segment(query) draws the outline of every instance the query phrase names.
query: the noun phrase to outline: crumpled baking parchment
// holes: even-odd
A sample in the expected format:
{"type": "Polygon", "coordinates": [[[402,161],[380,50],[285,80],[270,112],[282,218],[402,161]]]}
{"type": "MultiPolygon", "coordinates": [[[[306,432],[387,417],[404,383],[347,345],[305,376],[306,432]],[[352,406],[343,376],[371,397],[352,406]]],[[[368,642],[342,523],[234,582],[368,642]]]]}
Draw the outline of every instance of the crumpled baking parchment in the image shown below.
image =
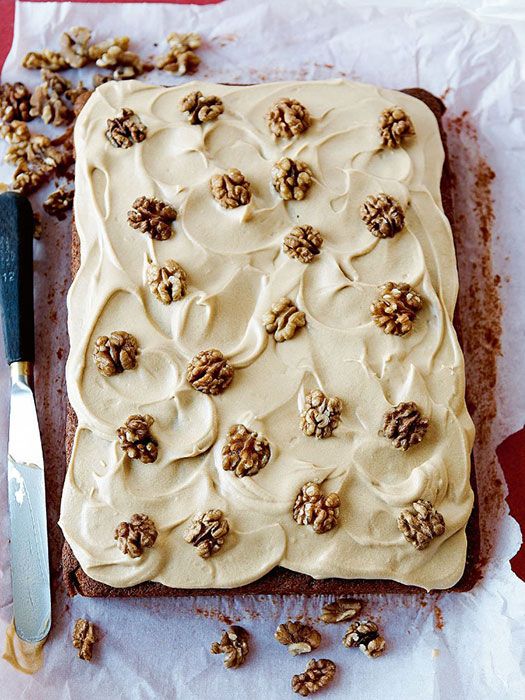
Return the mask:
{"type": "MultiPolygon", "coordinates": [[[[483,542],[484,578],[470,593],[406,596],[365,596],[365,613],[377,620],[387,640],[388,652],[376,660],[340,645],[345,626],[318,624],[324,640],[314,656],[331,658],[338,666],[337,678],[323,694],[333,698],[514,699],[525,696],[525,584],[512,573],[509,561],[521,543],[519,529],[504,503],[505,490],[494,447],[525,423],[525,374],[522,370],[525,329],[522,204],[525,199],[523,106],[524,102],[525,12],[521,1],[442,3],[385,0],[358,7],[342,0],[288,0],[284,2],[229,0],[218,5],[17,3],[14,44],[4,67],[2,80],[38,84],[38,74],[20,68],[21,59],[29,49],[58,48],[59,33],[77,24],[93,28],[96,40],[127,33],[143,58],[162,51],[165,36],[172,31],[198,31],[205,39],[198,78],[237,83],[285,79],[317,79],[337,76],[399,88],[419,85],[445,98],[452,164],[457,175],[455,201],[461,236],[459,256],[461,282],[460,307],[466,329],[486,328],[485,336],[472,335],[471,356],[466,351],[467,375],[474,389],[470,401],[479,436],[476,450],[483,542]]],[[[53,627],[45,651],[45,665],[35,676],[23,676],[0,659],[0,693],[3,698],[158,698],[291,698],[290,676],[303,671],[309,656],[291,657],[272,637],[277,624],[292,615],[316,621],[323,600],[270,597],[124,600],[66,599],[59,573],[60,534],[56,525],[64,468],[65,389],[63,375],[67,346],[65,312],[70,240],[68,225],[48,222],[41,240],[35,243],[38,401],[46,460],[53,582],[53,627]],[[243,624],[252,634],[252,653],[244,667],[228,672],[208,648],[229,620],[243,624]],[[70,640],[73,621],[81,615],[97,623],[100,638],[92,664],[78,660],[70,640]]],[[[11,619],[6,480],[0,484],[0,639],[11,619]]],[[[0,454],[6,455],[8,372],[0,360],[0,454]]],[[[169,84],[183,79],[153,72],[147,80],[169,84]]],[[[1,165],[0,180],[9,180],[11,169],[1,165]]],[[[76,74],[90,82],[89,69],[76,74]]]]}

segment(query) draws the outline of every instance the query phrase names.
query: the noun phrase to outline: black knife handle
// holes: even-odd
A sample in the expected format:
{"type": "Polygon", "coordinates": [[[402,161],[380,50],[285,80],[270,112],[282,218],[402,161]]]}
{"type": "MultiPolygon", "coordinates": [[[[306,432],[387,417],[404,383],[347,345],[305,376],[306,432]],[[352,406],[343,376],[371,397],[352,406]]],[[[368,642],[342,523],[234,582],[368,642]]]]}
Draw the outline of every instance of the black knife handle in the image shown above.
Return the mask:
{"type": "Polygon", "coordinates": [[[33,295],[33,243],[34,221],[31,204],[28,199],[15,192],[6,192],[0,195],[0,301],[2,309],[3,331],[6,357],[9,364],[18,361],[34,362],[34,318],[33,295]]]}

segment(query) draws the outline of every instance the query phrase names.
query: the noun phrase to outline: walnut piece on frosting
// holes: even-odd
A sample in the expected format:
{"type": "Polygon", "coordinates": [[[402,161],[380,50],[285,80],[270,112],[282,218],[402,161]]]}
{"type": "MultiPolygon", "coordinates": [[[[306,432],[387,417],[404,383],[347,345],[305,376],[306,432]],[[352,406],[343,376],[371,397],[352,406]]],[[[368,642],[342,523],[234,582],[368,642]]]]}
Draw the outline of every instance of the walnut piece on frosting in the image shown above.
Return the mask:
{"type": "Polygon", "coordinates": [[[321,391],[317,389],[310,392],[306,395],[304,407],[300,415],[300,423],[303,433],[308,436],[313,436],[319,439],[330,437],[339,424],[341,419],[341,413],[343,405],[341,400],[337,397],[328,397],[321,391]]]}
{"type": "Polygon", "coordinates": [[[302,133],[307,130],[310,125],[310,116],[308,110],[301,103],[294,99],[288,98],[282,98],[274,104],[266,115],[266,119],[271,132],[278,138],[285,138],[289,139],[302,133]]]}
{"type": "Polygon", "coordinates": [[[233,209],[248,204],[251,199],[251,188],[250,184],[239,170],[235,168],[231,168],[222,174],[216,174],[211,177],[210,182],[211,193],[216,201],[225,209],[233,209]]]}
{"type": "Polygon", "coordinates": [[[404,139],[415,134],[415,130],[412,122],[409,116],[400,107],[395,107],[385,109],[381,114],[379,120],[379,129],[382,145],[394,149],[399,147],[404,139]]]}
{"type": "Polygon", "coordinates": [[[129,522],[123,521],[116,527],[114,538],[123,554],[127,554],[131,558],[137,558],[141,556],[145,548],[153,547],[157,538],[158,534],[155,524],[147,514],[133,514],[129,522]]]}
{"type": "Polygon", "coordinates": [[[322,492],[321,486],[315,482],[308,482],[304,484],[296,498],[293,508],[293,517],[298,524],[311,526],[314,531],[319,534],[325,533],[332,529],[337,525],[339,514],[340,500],[337,493],[331,493],[325,496],[322,492]]]}
{"type": "Polygon", "coordinates": [[[360,207],[360,212],[361,218],[371,233],[378,238],[388,238],[392,237],[403,229],[405,219],[403,209],[397,200],[388,194],[382,193],[376,195],[369,195],[360,207]]]}
{"type": "Polygon", "coordinates": [[[293,675],[291,684],[293,692],[305,697],[320,690],[331,682],[335,676],[336,668],[335,663],[327,659],[311,659],[308,663],[304,673],[293,675]]]}
{"type": "Polygon", "coordinates": [[[198,555],[203,558],[208,558],[218,551],[224,544],[225,538],[229,531],[229,524],[222,511],[217,509],[199,513],[195,515],[190,525],[184,534],[184,538],[186,542],[196,547],[198,555]]]}
{"type": "Polygon", "coordinates": [[[95,364],[100,373],[108,377],[136,367],[136,356],[138,348],[137,342],[133,335],[125,331],[114,331],[108,336],[103,335],[97,338],[93,355],[95,364]]]}
{"type": "Polygon", "coordinates": [[[319,647],[321,640],[321,634],[312,627],[299,621],[288,620],[287,622],[279,625],[274,634],[275,639],[281,644],[287,646],[289,653],[293,656],[304,653],[309,653],[319,647]]]}
{"type": "Polygon", "coordinates": [[[92,660],[93,646],[97,640],[96,638],[94,624],[85,619],[81,618],[76,620],[73,631],[72,638],[73,647],[78,648],[78,657],[83,660],[90,661],[92,660]]]}
{"type": "Polygon", "coordinates": [[[224,654],[223,664],[227,669],[240,667],[244,662],[249,652],[249,634],[245,629],[237,625],[233,625],[224,630],[221,637],[220,642],[214,642],[211,646],[210,650],[212,654],[224,654]]]}
{"type": "Polygon", "coordinates": [[[205,96],[199,91],[195,91],[185,96],[180,103],[180,111],[188,114],[188,120],[190,124],[195,125],[214,120],[224,111],[224,106],[220,98],[214,95],[205,96]]]}
{"type": "Polygon", "coordinates": [[[225,471],[233,471],[237,477],[253,476],[266,466],[271,456],[271,451],[270,446],[267,440],[256,432],[250,430],[245,426],[241,424],[234,424],[229,430],[227,438],[222,450],[222,466],[225,471]]]}
{"type": "Polygon", "coordinates": [[[148,414],[143,415],[135,414],[128,417],[124,425],[117,429],[116,433],[122,449],[130,459],[137,459],[146,464],[154,462],[157,458],[158,454],[158,448],[156,440],[151,436],[150,429],[154,419],[148,414]]]}
{"type": "Polygon", "coordinates": [[[412,504],[412,508],[405,509],[400,514],[397,521],[398,528],[403,534],[406,540],[412,544],[418,550],[422,550],[428,547],[432,540],[445,532],[445,522],[443,517],[428,500],[419,499],[412,504]]]}
{"type": "Polygon", "coordinates": [[[167,42],[170,48],[167,53],[159,57],[156,62],[157,68],[180,75],[195,72],[200,64],[200,58],[195,52],[201,45],[202,41],[200,35],[193,33],[179,33],[175,32],[168,35],[167,42]]]}
{"type": "Polygon", "coordinates": [[[296,306],[289,298],[284,297],[272,304],[269,311],[262,317],[263,324],[267,333],[273,335],[276,342],[283,342],[292,339],[298,329],[306,325],[306,318],[304,312],[300,311],[296,306]]]}
{"type": "Polygon", "coordinates": [[[148,287],[154,296],[162,303],[166,305],[179,300],[186,295],[187,287],[187,275],[183,268],[175,261],[170,259],[166,261],[162,267],[152,263],[148,266],[146,274],[148,287]]]}
{"type": "Polygon", "coordinates": [[[173,232],[171,224],[177,219],[177,211],[169,204],[162,201],[155,197],[140,196],[131,204],[132,208],[128,213],[128,222],[131,227],[145,234],[149,235],[150,238],[161,241],[169,239],[173,232]]]}
{"type": "Polygon", "coordinates": [[[128,148],[145,140],[147,132],[147,127],[134,112],[134,111],[128,108],[123,108],[118,116],[112,119],[107,119],[107,124],[106,137],[113,146],[117,148],[128,148]]]}
{"type": "Polygon", "coordinates": [[[423,306],[423,300],[410,285],[406,283],[387,282],[379,288],[380,295],[370,307],[371,315],[374,322],[384,333],[402,336],[406,334],[412,329],[417,313],[423,306]]]}
{"type": "Polygon", "coordinates": [[[429,420],[422,416],[417,406],[414,402],[402,402],[386,413],[384,417],[383,424],[380,434],[392,441],[394,447],[405,451],[414,445],[419,444],[425,435],[429,425],[429,420]]]}
{"type": "Polygon", "coordinates": [[[305,264],[311,262],[313,258],[319,254],[323,242],[323,238],[318,230],[309,225],[296,225],[285,237],[283,243],[283,251],[291,258],[296,259],[305,264]]]}
{"type": "Polygon", "coordinates": [[[196,390],[206,394],[216,395],[221,393],[232,383],[234,371],[233,368],[228,362],[222,353],[217,349],[208,349],[200,352],[192,359],[187,368],[186,377],[188,381],[192,386],[196,390]]]}
{"type": "Polygon", "coordinates": [[[377,625],[373,622],[369,620],[357,621],[351,623],[343,638],[343,645],[349,648],[358,648],[365,654],[373,658],[382,654],[385,649],[386,644],[384,639],[379,633],[377,625]]]}
{"type": "Polygon", "coordinates": [[[302,200],[306,195],[312,183],[312,173],[308,165],[302,161],[296,161],[290,158],[285,157],[276,162],[271,171],[272,179],[272,184],[283,200],[302,200]]]}
{"type": "Polygon", "coordinates": [[[15,121],[29,122],[33,118],[30,112],[30,102],[31,94],[27,87],[21,82],[16,82],[12,84],[8,83],[0,84],[0,122],[4,122],[9,123],[15,121]]]}
{"type": "Polygon", "coordinates": [[[332,602],[328,603],[323,606],[320,618],[324,623],[331,624],[345,622],[355,617],[362,610],[362,603],[358,600],[346,598],[339,598],[332,602]]]}

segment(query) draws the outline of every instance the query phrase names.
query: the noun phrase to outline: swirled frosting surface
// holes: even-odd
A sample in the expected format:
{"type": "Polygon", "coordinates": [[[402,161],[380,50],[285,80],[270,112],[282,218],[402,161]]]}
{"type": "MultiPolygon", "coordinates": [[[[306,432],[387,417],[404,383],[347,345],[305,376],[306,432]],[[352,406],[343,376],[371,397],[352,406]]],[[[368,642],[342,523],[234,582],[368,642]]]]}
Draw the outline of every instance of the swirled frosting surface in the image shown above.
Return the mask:
{"type": "Polygon", "coordinates": [[[444,153],[435,117],[422,102],[403,93],[339,80],[234,87],[196,82],[166,89],[131,81],[106,83],[92,95],[75,127],[76,171],[75,219],[81,243],[81,265],[68,296],[71,351],[67,366],[68,395],[79,422],[64,489],[60,525],[81,566],[90,577],[119,588],[152,579],[175,588],[228,588],[254,581],[277,565],[316,577],[389,579],[430,589],[448,588],[461,578],[466,556],[465,527],[474,501],[468,477],[474,430],[465,406],[463,358],[452,322],[458,285],[453,237],[441,204],[440,183],[444,153]],[[372,321],[368,310],[380,284],[390,280],[410,283],[425,299],[412,333],[402,337],[384,334],[372,321]],[[229,426],[240,422],[268,438],[272,460],[257,475],[241,479],[221,468],[221,450],[229,426]],[[322,536],[292,520],[291,509],[300,487],[308,480],[321,481],[326,492],[337,491],[341,499],[339,526],[322,536]],[[403,453],[378,434],[384,412],[401,401],[415,401],[431,422],[422,444],[403,453]],[[222,395],[210,397],[193,390],[185,380],[185,366],[198,351],[218,347],[236,370],[233,383],[222,395]],[[447,531],[423,551],[415,551],[395,525],[400,511],[419,498],[430,500],[444,516],[447,531]],[[298,422],[305,394],[316,387],[343,400],[342,422],[332,437],[320,441],[302,434],[298,422]],[[123,329],[135,335],[140,349],[137,368],[109,378],[99,374],[91,357],[96,337],[123,329]],[[171,240],[155,241],[128,226],[129,205],[140,195],[157,196],[179,210],[171,240]],[[195,511],[222,508],[232,528],[223,548],[208,560],[201,559],[182,535],[195,511]],[[359,206],[367,195],[388,192],[406,208],[406,228],[392,239],[374,238],[359,217],[359,206]],[[133,413],[151,413],[160,455],[154,464],[129,461],[117,444],[115,430],[133,413]],[[272,164],[285,155],[308,162],[315,177],[304,201],[283,202],[269,183],[272,164]],[[145,286],[147,264],[172,258],[188,273],[189,293],[181,300],[164,307],[145,286]],[[309,109],[313,123],[304,134],[289,141],[273,139],[263,116],[280,97],[294,97],[309,109]],[[160,533],[155,545],[136,560],[123,555],[112,538],[117,523],[143,511],[154,520],[160,533]],[[271,304],[288,295],[306,315],[308,326],[280,345],[265,332],[260,319],[271,304]],[[232,166],[241,170],[252,185],[251,203],[233,210],[222,209],[209,193],[209,176],[232,166]],[[128,149],[115,149],[105,137],[106,122],[124,107],[132,108],[148,127],[146,140],[128,149]],[[282,253],[282,239],[294,224],[311,224],[325,237],[321,254],[306,266],[282,253]],[[378,114],[393,104],[406,110],[417,134],[397,150],[379,149],[378,114]],[[179,110],[179,100],[193,89],[222,97],[225,112],[215,121],[193,127],[179,110]]]}

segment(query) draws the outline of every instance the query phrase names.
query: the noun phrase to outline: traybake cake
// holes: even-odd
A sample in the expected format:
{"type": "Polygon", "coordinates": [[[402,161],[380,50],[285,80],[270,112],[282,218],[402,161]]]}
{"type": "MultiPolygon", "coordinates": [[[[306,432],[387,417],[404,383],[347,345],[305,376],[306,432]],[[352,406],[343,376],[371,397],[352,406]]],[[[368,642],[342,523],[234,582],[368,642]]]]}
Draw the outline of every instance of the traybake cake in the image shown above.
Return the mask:
{"type": "Polygon", "coordinates": [[[80,264],[68,297],[71,349],[67,367],[71,446],[60,521],[66,540],[64,564],[70,587],[86,594],[179,594],[217,590],[341,592],[351,581],[393,582],[430,589],[450,588],[462,578],[467,554],[466,528],[473,505],[469,461],[475,431],[465,405],[463,359],[453,322],[458,286],[453,236],[442,204],[444,151],[438,122],[440,103],[425,91],[399,92],[343,81],[274,83],[240,87],[193,82],[166,89],[130,80],[104,84],[88,99],[75,126],[76,171],[75,226],[80,242],[80,264]]]}

